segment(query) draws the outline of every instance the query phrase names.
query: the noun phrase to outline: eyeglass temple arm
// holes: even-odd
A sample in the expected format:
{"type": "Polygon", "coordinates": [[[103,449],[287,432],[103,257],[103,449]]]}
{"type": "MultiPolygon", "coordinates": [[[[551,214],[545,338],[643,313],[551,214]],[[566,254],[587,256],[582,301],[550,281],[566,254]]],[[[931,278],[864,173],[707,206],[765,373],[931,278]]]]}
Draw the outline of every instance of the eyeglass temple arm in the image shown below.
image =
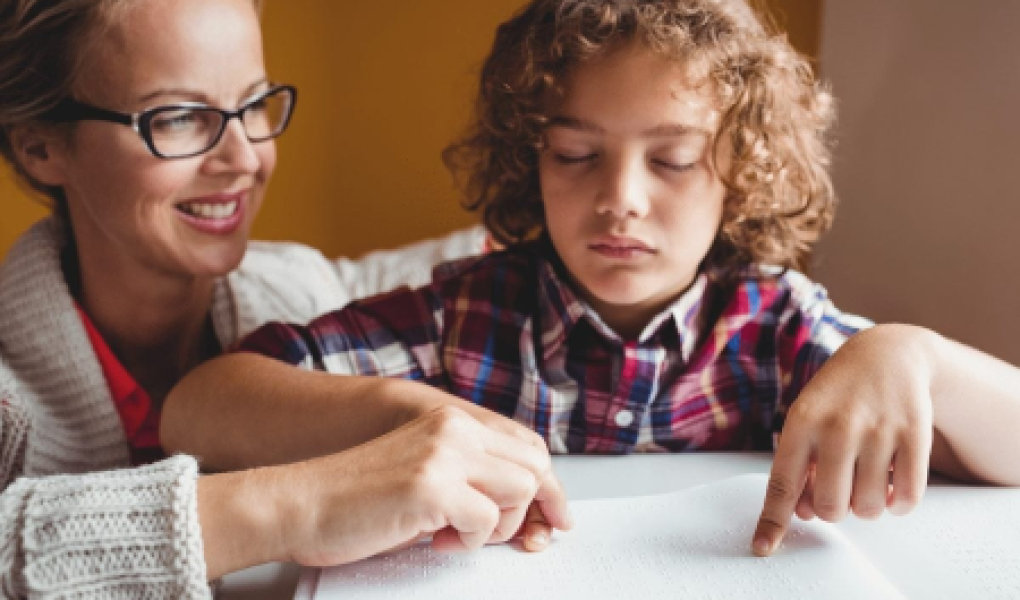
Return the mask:
{"type": "Polygon", "coordinates": [[[95,120],[113,122],[131,126],[135,125],[133,116],[84,104],[71,99],[65,99],[47,115],[48,119],[55,122],[71,122],[83,120],[95,120]]]}

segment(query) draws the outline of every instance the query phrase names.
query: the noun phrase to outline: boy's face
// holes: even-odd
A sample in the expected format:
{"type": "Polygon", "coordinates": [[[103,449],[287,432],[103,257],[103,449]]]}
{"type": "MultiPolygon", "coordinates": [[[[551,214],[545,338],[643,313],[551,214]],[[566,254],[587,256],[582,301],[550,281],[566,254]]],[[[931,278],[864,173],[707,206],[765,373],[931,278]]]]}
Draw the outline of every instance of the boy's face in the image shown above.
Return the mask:
{"type": "Polygon", "coordinates": [[[615,331],[626,338],[637,337],[647,322],[684,292],[692,282],[720,227],[726,190],[715,167],[728,168],[726,160],[714,165],[712,148],[721,118],[709,90],[691,86],[684,65],[644,49],[637,44],[575,68],[566,83],[565,95],[550,107],[551,120],[538,166],[547,228],[555,247],[581,293],[615,331]]]}

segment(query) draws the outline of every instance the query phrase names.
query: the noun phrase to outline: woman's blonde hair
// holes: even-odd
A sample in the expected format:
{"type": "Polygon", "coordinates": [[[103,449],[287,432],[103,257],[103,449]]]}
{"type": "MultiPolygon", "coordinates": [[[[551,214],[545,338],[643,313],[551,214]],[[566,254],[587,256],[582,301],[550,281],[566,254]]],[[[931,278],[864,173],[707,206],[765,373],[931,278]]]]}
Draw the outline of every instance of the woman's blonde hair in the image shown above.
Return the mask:
{"type": "MultiPolygon", "coordinates": [[[[10,129],[18,125],[45,121],[45,116],[70,95],[78,74],[90,55],[89,47],[128,7],[144,0],[0,0],[0,155],[12,168],[21,181],[47,198],[50,206],[62,215],[66,209],[63,190],[45,185],[31,177],[18,161],[10,136],[10,129]]],[[[257,9],[261,9],[262,0],[253,0],[257,9]]]]}
{"type": "Polygon", "coordinates": [[[535,0],[498,28],[494,45],[483,67],[474,123],[465,137],[444,150],[444,161],[464,188],[466,208],[481,211],[485,223],[499,243],[516,244],[545,230],[537,166],[551,97],[562,94],[571,68],[628,44],[639,43],[652,51],[696,67],[718,99],[723,116],[715,148],[724,134],[732,144],[732,170],[721,175],[729,191],[722,225],[703,267],[728,275],[755,263],[804,269],[813,243],[830,227],[836,203],[829,172],[830,152],[825,136],[835,116],[831,96],[816,80],[808,61],[742,0],[535,0]]]}

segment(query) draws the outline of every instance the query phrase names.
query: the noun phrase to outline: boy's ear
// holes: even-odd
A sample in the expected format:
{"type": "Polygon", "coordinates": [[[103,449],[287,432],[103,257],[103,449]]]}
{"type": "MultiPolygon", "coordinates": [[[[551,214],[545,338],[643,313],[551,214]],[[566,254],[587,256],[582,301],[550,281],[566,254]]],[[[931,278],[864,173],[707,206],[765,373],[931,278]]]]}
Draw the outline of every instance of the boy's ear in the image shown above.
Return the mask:
{"type": "Polygon", "coordinates": [[[8,134],[13,151],[18,161],[28,174],[42,184],[49,186],[61,186],[65,183],[64,176],[64,161],[63,144],[56,133],[34,124],[23,124],[15,126],[8,130],[8,134]]]}

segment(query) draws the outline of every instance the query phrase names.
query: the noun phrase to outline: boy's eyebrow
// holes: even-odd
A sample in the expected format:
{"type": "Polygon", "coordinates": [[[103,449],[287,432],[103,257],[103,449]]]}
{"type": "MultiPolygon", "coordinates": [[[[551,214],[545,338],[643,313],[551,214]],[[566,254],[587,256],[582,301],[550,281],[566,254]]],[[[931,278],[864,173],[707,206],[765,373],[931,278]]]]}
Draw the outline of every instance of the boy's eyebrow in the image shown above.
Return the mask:
{"type": "Polygon", "coordinates": [[[707,128],[696,126],[681,124],[663,124],[642,132],[645,137],[664,137],[694,135],[702,135],[706,137],[711,137],[712,133],[707,128]]]}
{"type": "Polygon", "coordinates": [[[592,133],[602,133],[605,131],[593,122],[586,120],[572,117],[560,116],[555,116],[550,119],[549,127],[555,127],[557,126],[592,133]]]}
{"type": "MultiPolygon", "coordinates": [[[[707,128],[677,123],[670,123],[656,126],[641,133],[643,137],[671,137],[691,135],[702,135],[710,138],[712,134],[707,128]]],[[[561,116],[553,116],[549,122],[549,127],[562,127],[590,133],[605,133],[604,129],[592,121],[573,117],[561,116]]]]}

